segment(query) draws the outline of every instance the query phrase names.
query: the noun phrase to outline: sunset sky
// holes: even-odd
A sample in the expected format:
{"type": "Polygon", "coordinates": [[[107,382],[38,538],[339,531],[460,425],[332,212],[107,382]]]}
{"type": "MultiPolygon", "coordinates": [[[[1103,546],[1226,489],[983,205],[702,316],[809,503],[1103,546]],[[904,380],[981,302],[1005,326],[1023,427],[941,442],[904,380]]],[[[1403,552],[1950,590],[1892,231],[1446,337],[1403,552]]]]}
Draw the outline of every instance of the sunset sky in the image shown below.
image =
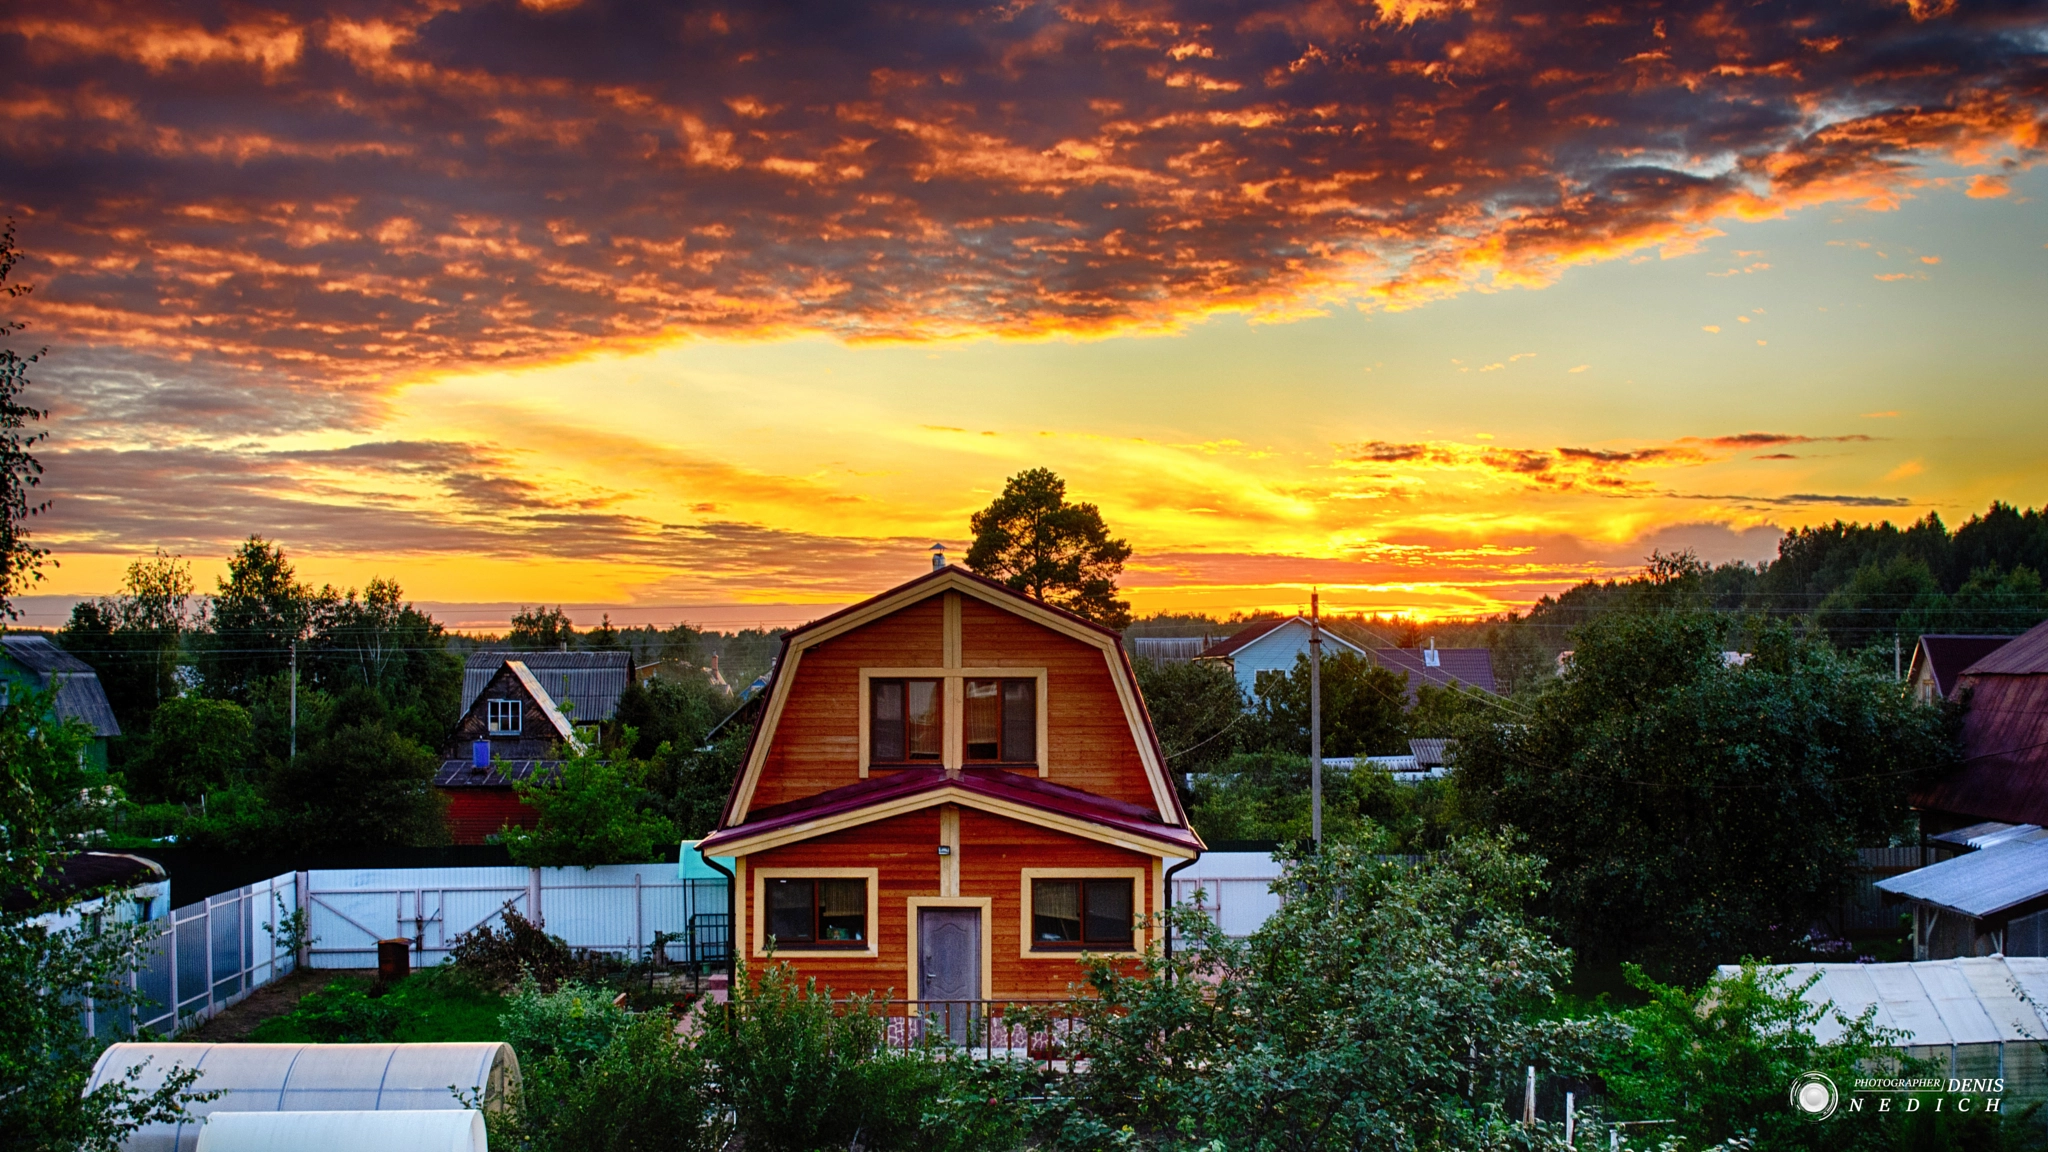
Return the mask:
{"type": "Polygon", "coordinates": [[[57,623],[71,597],[111,592],[129,561],[158,547],[191,559],[207,588],[231,546],[252,531],[281,541],[307,578],[346,586],[387,574],[453,624],[488,628],[519,603],[569,603],[580,620],[790,624],[916,575],[934,540],[964,550],[968,516],[1022,468],[1051,466],[1137,550],[1124,583],[1137,611],[1293,609],[1315,583],[1335,610],[1491,613],[1686,546],[1713,560],[1769,558],[1783,529],[1838,519],[1963,519],[1990,504],[2048,499],[2048,13],[2040,5],[1945,3],[1602,4],[1436,0],[962,5],[358,2],[311,6],[13,1],[0,16],[0,201],[24,249],[17,349],[48,346],[34,399],[51,408],[41,539],[57,559],[27,622],[57,623]]]}

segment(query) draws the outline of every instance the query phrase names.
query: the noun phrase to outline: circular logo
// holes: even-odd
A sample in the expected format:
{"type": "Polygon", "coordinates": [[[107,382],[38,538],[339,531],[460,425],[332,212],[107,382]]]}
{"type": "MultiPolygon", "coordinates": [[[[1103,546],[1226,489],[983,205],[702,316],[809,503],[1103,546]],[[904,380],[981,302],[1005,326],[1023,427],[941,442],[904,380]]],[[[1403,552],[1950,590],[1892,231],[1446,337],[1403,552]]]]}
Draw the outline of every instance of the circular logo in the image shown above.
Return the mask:
{"type": "Polygon", "coordinates": [[[1795,1112],[1810,1120],[1818,1121],[1828,1118],[1836,1109],[1840,1097],[1833,1081],[1823,1073],[1810,1071],[1803,1074],[1794,1081],[1790,1090],[1790,1103],[1795,1112]]]}

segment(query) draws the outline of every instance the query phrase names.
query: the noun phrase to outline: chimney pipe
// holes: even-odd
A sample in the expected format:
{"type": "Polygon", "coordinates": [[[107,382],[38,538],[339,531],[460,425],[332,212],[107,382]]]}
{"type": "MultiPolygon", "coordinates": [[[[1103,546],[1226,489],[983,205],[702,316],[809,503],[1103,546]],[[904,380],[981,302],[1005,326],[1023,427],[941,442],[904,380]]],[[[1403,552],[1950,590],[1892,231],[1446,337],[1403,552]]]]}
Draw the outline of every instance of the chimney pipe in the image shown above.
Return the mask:
{"type": "Polygon", "coordinates": [[[943,544],[935,542],[931,547],[931,565],[933,570],[941,569],[947,565],[943,544]]]}

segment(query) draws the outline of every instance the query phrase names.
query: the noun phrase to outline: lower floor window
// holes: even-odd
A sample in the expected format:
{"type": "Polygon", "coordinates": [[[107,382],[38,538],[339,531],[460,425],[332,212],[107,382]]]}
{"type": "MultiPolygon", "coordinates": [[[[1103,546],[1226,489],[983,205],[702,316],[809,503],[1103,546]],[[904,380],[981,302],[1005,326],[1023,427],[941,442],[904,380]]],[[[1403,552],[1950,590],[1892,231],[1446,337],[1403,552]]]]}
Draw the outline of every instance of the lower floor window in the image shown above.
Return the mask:
{"type": "Polygon", "coordinates": [[[1034,948],[1131,948],[1134,930],[1133,882],[1129,879],[1033,879],[1032,884],[1032,939],[1034,948]]]}
{"type": "Polygon", "coordinates": [[[767,931],[779,944],[854,945],[865,943],[867,926],[867,880],[861,879],[777,879],[765,882],[767,931]]]}

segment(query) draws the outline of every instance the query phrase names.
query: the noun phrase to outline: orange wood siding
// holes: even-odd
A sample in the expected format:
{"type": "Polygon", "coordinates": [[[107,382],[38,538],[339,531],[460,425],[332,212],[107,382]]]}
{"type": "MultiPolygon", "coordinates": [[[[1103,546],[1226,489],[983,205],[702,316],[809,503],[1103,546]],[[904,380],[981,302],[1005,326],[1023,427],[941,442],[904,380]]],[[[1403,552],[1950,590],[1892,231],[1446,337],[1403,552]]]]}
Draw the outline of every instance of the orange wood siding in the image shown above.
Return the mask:
{"type": "Polygon", "coordinates": [[[942,604],[936,596],[803,652],[751,803],[757,809],[859,781],[859,670],[865,667],[938,667],[942,662],[942,604]]]}
{"type": "Polygon", "coordinates": [[[1152,890],[1157,859],[1014,820],[962,808],[960,816],[960,894],[993,897],[993,979],[998,997],[1061,998],[1083,977],[1077,955],[1070,953],[1021,954],[1023,903],[1021,873],[1024,868],[1061,868],[1146,869],[1134,897],[1140,916],[1152,913],[1152,890]]]}
{"type": "Polygon", "coordinates": [[[1010,666],[1047,668],[1048,777],[1052,782],[1151,807],[1156,802],[1102,651],[982,602],[964,596],[962,610],[962,661],[968,667],[1010,666]]]}
{"type": "Polygon", "coordinates": [[[800,973],[834,989],[836,996],[892,990],[895,998],[906,998],[907,897],[938,895],[940,888],[939,861],[936,850],[940,842],[939,813],[935,807],[745,857],[747,875],[738,908],[745,931],[747,963],[758,967],[764,962],[753,955],[760,942],[753,937],[755,872],[762,868],[878,868],[878,924],[870,926],[879,951],[877,957],[781,952],[776,959],[789,961],[800,973]]]}
{"type": "MultiPolygon", "coordinates": [[[[879,875],[875,957],[792,952],[778,953],[800,973],[834,989],[835,995],[890,991],[899,1000],[908,992],[909,897],[941,895],[940,813],[932,808],[746,857],[747,878],[739,909],[746,932],[749,963],[754,965],[754,874],[761,868],[876,868],[879,875]]],[[[1035,826],[962,808],[960,812],[960,897],[989,897],[993,909],[985,936],[990,948],[991,988],[983,991],[988,998],[1060,998],[1082,977],[1077,955],[1064,953],[1021,955],[1023,868],[1145,869],[1136,896],[1141,914],[1150,914],[1158,860],[1035,826]]]]}

